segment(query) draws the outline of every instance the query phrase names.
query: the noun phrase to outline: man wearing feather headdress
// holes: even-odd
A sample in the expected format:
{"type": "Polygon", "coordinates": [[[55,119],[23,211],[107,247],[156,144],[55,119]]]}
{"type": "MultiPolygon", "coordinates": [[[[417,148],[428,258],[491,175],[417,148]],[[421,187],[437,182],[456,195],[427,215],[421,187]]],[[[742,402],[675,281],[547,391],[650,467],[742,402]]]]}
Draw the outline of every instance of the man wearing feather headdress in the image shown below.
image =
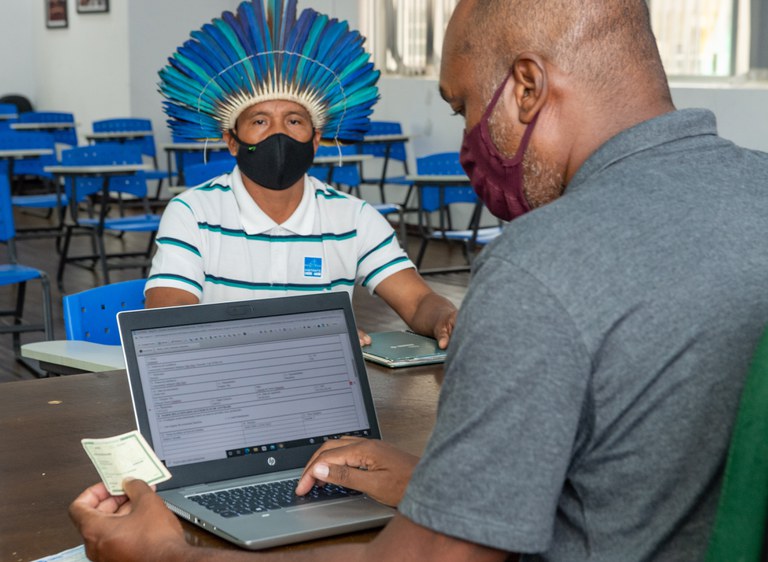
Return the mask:
{"type": "MultiPolygon", "coordinates": [[[[306,9],[297,19],[296,1],[268,0],[266,11],[261,0],[242,3],[235,15],[228,12],[196,32],[169,60],[169,65],[160,71],[160,90],[166,98],[164,105],[174,137],[185,139],[215,139],[223,136],[237,162],[235,170],[172,199],[164,214],[157,238],[157,250],[146,287],[146,307],[154,307],[261,298],[335,290],[351,292],[356,282],[385,300],[415,332],[436,338],[442,348],[447,346],[455,317],[455,307],[428,287],[398,243],[391,225],[371,206],[307,175],[320,142],[338,143],[360,141],[369,127],[369,117],[379,94],[375,85],[379,75],[362,46],[364,38],[348,29],[347,24],[306,9]]],[[[371,343],[369,337],[361,332],[361,344],[371,343]]]]}

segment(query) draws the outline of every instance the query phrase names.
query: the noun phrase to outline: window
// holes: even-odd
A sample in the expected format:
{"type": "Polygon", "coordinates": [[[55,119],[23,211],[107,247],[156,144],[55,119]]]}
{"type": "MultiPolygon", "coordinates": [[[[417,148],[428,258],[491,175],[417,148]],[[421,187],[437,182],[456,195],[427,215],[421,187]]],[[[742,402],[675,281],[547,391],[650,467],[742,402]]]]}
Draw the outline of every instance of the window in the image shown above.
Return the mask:
{"type": "Polygon", "coordinates": [[[735,73],[734,65],[736,50],[734,21],[736,22],[738,1],[730,0],[688,0],[671,2],[667,0],[650,0],[650,9],[652,24],[666,72],[672,76],[729,76],[735,73]]]}
{"type": "MultiPolygon", "coordinates": [[[[667,75],[675,77],[726,77],[744,75],[768,78],[768,36],[764,31],[768,26],[768,0],[648,0],[653,27],[667,75]]],[[[444,33],[448,20],[459,0],[359,0],[362,32],[368,39],[366,45],[377,65],[384,73],[406,75],[433,75],[438,73],[444,33]]]]}
{"type": "Polygon", "coordinates": [[[363,34],[370,39],[366,44],[379,68],[386,73],[406,75],[415,75],[436,74],[439,69],[439,63],[445,29],[451,14],[459,0],[360,0],[361,12],[361,25],[363,34]]]}

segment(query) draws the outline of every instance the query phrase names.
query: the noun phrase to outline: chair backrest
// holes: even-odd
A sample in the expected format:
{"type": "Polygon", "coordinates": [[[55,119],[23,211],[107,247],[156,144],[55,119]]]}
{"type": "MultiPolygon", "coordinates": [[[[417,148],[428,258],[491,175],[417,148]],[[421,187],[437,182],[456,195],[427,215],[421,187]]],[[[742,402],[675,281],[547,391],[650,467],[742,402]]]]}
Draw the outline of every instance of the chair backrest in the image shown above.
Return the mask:
{"type": "Polygon", "coordinates": [[[0,114],[5,115],[9,115],[18,114],[18,110],[15,104],[9,103],[4,103],[0,102],[0,114]]]}
{"type": "MultiPolygon", "coordinates": [[[[129,146],[118,143],[98,143],[100,144],[74,148],[62,151],[62,165],[101,165],[124,164],[142,164],[142,158],[139,147],[129,146]]],[[[124,176],[118,176],[110,178],[110,190],[115,192],[128,193],[141,198],[146,197],[147,192],[146,179],[142,171],[135,174],[124,176]]],[[[77,178],[75,184],[77,188],[75,193],[72,192],[71,177],[67,182],[67,195],[80,202],[87,196],[100,191],[102,184],[102,180],[98,178],[77,178]]]]}
{"type": "MultiPolygon", "coordinates": [[[[190,166],[197,164],[210,162],[223,159],[231,159],[232,157],[228,151],[224,150],[209,151],[205,154],[203,150],[190,152],[186,151],[177,152],[175,156],[176,170],[183,169],[186,176],[186,169],[190,166]]],[[[172,141],[175,143],[187,143],[192,141],[172,134],[172,141]]],[[[201,145],[205,146],[205,142],[201,141],[201,145]]],[[[185,184],[192,185],[187,182],[185,177],[185,184]]]]}
{"type": "Polygon", "coordinates": [[[194,164],[187,167],[184,171],[186,185],[190,187],[200,185],[205,183],[212,179],[224,174],[232,171],[236,164],[235,158],[230,156],[228,159],[212,160],[205,163],[194,164]]]}
{"type": "Polygon", "coordinates": [[[145,278],[106,285],[63,297],[62,302],[66,336],[67,340],[81,340],[110,345],[116,345],[120,343],[119,333],[116,317],[118,312],[126,310],[135,310],[144,308],[144,294],[145,278]]]}
{"type": "Polygon", "coordinates": [[[11,201],[11,193],[7,175],[4,170],[0,170],[0,242],[5,243],[13,240],[15,236],[15,227],[13,213],[13,207],[11,201]]]}
{"type": "Polygon", "coordinates": [[[735,561],[744,562],[758,562],[761,558],[768,519],[768,331],[765,332],[756,351],[743,389],[726,462],[716,518],[707,553],[707,562],[735,561]]]}
{"type": "MultiPolygon", "coordinates": [[[[23,132],[11,130],[1,130],[0,135],[0,149],[47,149],[52,151],[51,155],[21,159],[14,161],[14,175],[32,175],[52,179],[51,175],[44,171],[44,167],[58,164],[55,148],[55,140],[53,134],[42,132],[23,132]]],[[[6,166],[0,166],[4,171],[6,166]]]]}
{"type": "Polygon", "coordinates": [[[28,98],[22,95],[16,94],[10,94],[0,97],[0,103],[5,103],[13,105],[17,113],[24,113],[32,111],[34,109],[32,104],[28,98]]]}
{"type": "MultiPolygon", "coordinates": [[[[345,185],[351,187],[356,187],[360,185],[361,179],[358,164],[350,164],[346,165],[333,167],[333,174],[330,183],[345,185]]],[[[353,155],[359,153],[357,146],[351,145],[344,145],[340,147],[320,145],[315,156],[328,157],[338,156],[340,150],[342,155],[353,155]]],[[[319,179],[324,182],[328,182],[328,167],[322,166],[313,166],[308,172],[308,174],[319,179]]]]}
{"type": "MultiPolygon", "coordinates": [[[[93,133],[108,132],[152,131],[152,120],[141,118],[112,118],[92,122],[93,133]]],[[[156,148],[154,135],[144,137],[124,140],[123,144],[137,146],[143,154],[156,159],[156,148]]]]}
{"type": "MultiPolygon", "coordinates": [[[[370,121],[371,126],[366,135],[402,134],[402,126],[399,122],[387,121],[370,121]]],[[[405,142],[393,143],[390,148],[389,157],[391,160],[395,160],[403,162],[407,161],[405,142]]],[[[362,154],[370,154],[374,156],[383,158],[386,154],[386,146],[381,144],[367,144],[362,147],[362,154]]]]}
{"type": "MultiPolygon", "coordinates": [[[[425,156],[417,159],[417,171],[419,175],[466,175],[460,163],[458,152],[446,152],[425,156]]],[[[455,187],[445,188],[444,201],[445,206],[457,203],[477,203],[477,197],[471,186],[465,187],[455,187]]],[[[421,191],[421,208],[429,213],[440,209],[440,188],[436,187],[424,186],[421,191]]]]}
{"type": "Polygon", "coordinates": [[[52,133],[56,142],[73,146],[78,146],[77,133],[74,126],[75,122],[73,113],[64,112],[50,112],[52,111],[40,112],[31,111],[24,113],[19,113],[18,120],[19,123],[72,123],[73,127],[54,131],[52,133]]]}

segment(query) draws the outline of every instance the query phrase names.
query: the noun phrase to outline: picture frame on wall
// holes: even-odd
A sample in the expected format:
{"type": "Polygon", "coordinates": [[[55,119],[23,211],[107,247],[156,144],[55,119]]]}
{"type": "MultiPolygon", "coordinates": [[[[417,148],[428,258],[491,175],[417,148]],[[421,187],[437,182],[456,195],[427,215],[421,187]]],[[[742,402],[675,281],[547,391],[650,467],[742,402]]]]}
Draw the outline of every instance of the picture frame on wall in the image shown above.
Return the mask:
{"type": "Polygon", "coordinates": [[[87,14],[98,13],[104,13],[109,12],[109,0],[75,0],[77,5],[77,13],[87,14]]]}
{"type": "Polygon", "coordinates": [[[45,0],[45,7],[46,27],[50,29],[62,29],[68,27],[68,19],[67,0],[45,0]]]}

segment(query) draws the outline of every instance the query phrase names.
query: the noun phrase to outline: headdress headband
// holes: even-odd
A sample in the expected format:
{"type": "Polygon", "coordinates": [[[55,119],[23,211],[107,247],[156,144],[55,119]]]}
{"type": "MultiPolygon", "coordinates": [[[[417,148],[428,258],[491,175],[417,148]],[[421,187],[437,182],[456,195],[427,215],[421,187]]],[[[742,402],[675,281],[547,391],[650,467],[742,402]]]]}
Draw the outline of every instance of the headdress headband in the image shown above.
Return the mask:
{"type": "Polygon", "coordinates": [[[369,117],[378,98],[377,80],[379,76],[363,47],[364,40],[358,32],[350,31],[347,24],[310,9],[303,10],[297,19],[297,0],[266,0],[266,13],[263,0],[252,0],[241,3],[236,14],[224,12],[221,17],[191,33],[191,37],[168,60],[169,64],[160,71],[160,91],[166,98],[164,109],[169,117],[168,122],[175,137],[192,140],[220,138],[222,130],[233,128],[240,113],[253,104],[270,100],[287,100],[297,102],[308,110],[315,128],[323,131],[322,139],[352,142],[361,139],[369,127],[369,117]]]}

